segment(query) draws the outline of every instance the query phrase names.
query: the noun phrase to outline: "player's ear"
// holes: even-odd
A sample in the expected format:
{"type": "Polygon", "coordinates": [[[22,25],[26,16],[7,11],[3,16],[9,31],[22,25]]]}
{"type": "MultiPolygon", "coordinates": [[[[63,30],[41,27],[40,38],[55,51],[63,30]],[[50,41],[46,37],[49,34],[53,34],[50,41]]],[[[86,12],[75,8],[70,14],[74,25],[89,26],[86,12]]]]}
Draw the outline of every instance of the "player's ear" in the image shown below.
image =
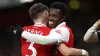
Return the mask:
{"type": "Polygon", "coordinates": [[[46,18],[46,13],[43,13],[42,16],[42,21],[45,22],[45,21],[47,17],[46,18]]]}
{"type": "Polygon", "coordinates": [[[45,19],[49,18],[48,17],[48,12],[45,12],[44,15],[45,19]]]}

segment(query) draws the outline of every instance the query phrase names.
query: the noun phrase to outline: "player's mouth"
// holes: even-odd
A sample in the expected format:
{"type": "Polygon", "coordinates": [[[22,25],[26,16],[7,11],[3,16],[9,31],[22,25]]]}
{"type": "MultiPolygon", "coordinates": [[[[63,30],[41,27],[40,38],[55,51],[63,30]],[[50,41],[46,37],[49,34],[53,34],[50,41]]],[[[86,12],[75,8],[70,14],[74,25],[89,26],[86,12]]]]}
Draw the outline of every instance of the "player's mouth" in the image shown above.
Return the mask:
{"type": "Polygon", "coordinates": [[[52,25],[55,23],[53,21],[49,21],[49,24],[52,25]]]}

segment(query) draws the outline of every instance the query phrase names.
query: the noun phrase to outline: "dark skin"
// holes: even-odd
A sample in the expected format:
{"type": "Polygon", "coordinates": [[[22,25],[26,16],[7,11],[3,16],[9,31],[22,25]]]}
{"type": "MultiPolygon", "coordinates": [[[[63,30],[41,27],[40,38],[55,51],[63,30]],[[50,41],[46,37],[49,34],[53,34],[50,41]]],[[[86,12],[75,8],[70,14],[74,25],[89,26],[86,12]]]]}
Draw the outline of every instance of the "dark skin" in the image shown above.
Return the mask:
{"type": "Polygon", "coordinates": [[[51,8],[50,9],[48,21],[48,25],[50,28],[54,28],[62,22],[64,21],[64,17],[59,9],[51,8]]]}
{"type": "MultiPolygon", "coordinates": [[[[50,28],[54,28],[64,21],[64,17],[65,18],[61,12],[60,9],[50,8],[48,20],[46,21],[48,21],[48,25],[50,28]]],[[[72,56],[77,54],[78,56],[82,55],[81,49],[70,48],[63,43],[60,43],[56,48],[63,54],[61,55],[67,56],[71,56],[72,54],[72,56]]],[[[87,55],[85,56],[88,56],[88,52],[87,55]]]]}

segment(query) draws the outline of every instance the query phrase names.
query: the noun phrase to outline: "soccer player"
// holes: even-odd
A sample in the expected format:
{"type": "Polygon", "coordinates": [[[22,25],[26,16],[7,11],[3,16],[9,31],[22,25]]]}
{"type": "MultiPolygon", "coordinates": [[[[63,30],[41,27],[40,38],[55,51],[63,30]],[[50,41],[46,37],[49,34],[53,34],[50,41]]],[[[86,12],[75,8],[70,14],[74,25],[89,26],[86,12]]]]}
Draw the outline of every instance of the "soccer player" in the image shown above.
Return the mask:
{"type": "MultiPolygon", "coordinates": [[[[27,26],[23,27],[23,31],[24,30],[33,34],[46,35],[48,35],[51,29],[49,28],[47,28],[46,23],[48,15],[48,10],[49,10],[47,6],[40,3],[36,3],[38,4],[34,4],[29,10],[29,15],[31,16],[32,20],[35,24],[30,26],[27,26]]],[[[34,40],[33,42],[27,39],[23,38],[22,39],[22,56],[54,56],[54,50],[53,52],[54,48],[52,45],[43,45],[35,43],[34,44],[34,40]]],[[[15,30],[14,32],[16,32],[15,30]]]]}
{"type": "Polygon", "coordinates": [[[49,34],[50,35],[44,36],[40,35],[36,34],[37,35],[33,34],[32,34],[26,31],[23,31],[21,28],[17,27],[16,27],[15,31],[16,29],[16,33],[14,34],[16,34],[20,33],[22,37],[23,35],[23,38],[25,38],[31,41],[31,42],[35,42],[43,45],[52,44],[58,44],[58,45],[57,49],[61,52],[57,52],[57,56],[62,56],[63,53],[64,56],[75,55],[84,55],[88,56],[87,50],[86,52],[85,50],[81,49],[72,48],[73,46],[73,39],[74,41],[73,36],[71,29],[67,26],[65,22],[63,22],[66,15],[66,8],[65,4],[57,2],[55,2],[55,4],[54,2],[50,8],[50,13],[49,17],[52,17],[50,18],[52,19],[49,18],[49,24],[53,26],[53,23],[55,27],[56,25],[57,27],[56,28],[51,30],[49,34]],[[58,23],[54,24],[54,22],[56,22],[58,23]],[[20,30],[22,32],[19,32],[19,28],[20,30]],[[58,22],[56,21],[60,21],[58,22]]]}
{"type": "MultiPolygon", "coordinates": [[[[51,28],[55,28],[57,25],[63,22],[66,20],[67,14],[68,13],[68,7],[64,3],[61,3],[61,2],[55,2],[50,5],[50,12],[49,12],[49,23],[48,24],[49,24],[49,27],[51,27],[51,28]]],[[[70,48],[70,47],[73,47],[73,45],[74,43],[73,43],[74,42],[74,37],[73,37],[73,34],[70,28],[65,23],[65,26],[64,26],[65,28],[68,29],[68,31],[64,30],[63,27],[62,30],[64,30],[67,34],[65,34],[66,38],[69,38],[69,40],[67,40],[60,43],[59,44],[58,46],[57,49],[59,49],[57,50],[57,56],[63,56],[63,55],[67,56],[66,55],[69,56],[69,55],[75,55],[76,54],[76,55],[83,55],[81,54],[81,50],[78,49],[70,48]],[[60,50],[58,51],[58,50],[60,50]],[[59,51],[61,51],[59,52],[59,51]],[[64,54],[62,55],[62,54],[64,54]]],[[[61,32],[64,33],[64,32],[61,32]]],[[[59,30],[60,31],[60,30],[59,30]]]]}
{"type": "Polygon", "coordinates": [[[100,18],[93,26],[89,28],[84,36],[84,41],[89,43],[94,42],[99,42],[100,40],[100,29],[99,31],[100,27],[100,18]]]}

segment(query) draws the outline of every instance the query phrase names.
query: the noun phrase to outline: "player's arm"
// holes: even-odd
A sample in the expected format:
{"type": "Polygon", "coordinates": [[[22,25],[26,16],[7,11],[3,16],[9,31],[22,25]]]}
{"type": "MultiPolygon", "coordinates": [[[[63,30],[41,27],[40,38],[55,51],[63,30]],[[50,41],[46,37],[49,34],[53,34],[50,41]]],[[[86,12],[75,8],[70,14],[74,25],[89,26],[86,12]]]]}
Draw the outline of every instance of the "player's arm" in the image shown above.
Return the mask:
{"type": "Polygon", "coordinates": [[[65,56],[88,56],[88,52],[87,51],[83,49],[80,49],[68,47],[64,44],[62,43],[56,48],[65,56]]]}
{"type": "Polygon", "coordinates": [[[87,42],[98,42],[99,41],[97,31],[100,26],[100,19],[90,28],[89,28],[84,36],[84,41],[87,42]]]}
{"type": "Polygon", "coordinates": [[[62,41],[69,40],[69,38],[66,38],[64,37],[67,36],[69,37],[69,33],[67,29],[64,27],[59,27],[61,28],[54,29],[51,31],[49,35],[45,36],[36,34],[32,34],[29,32],[23,31],[21,35],[22,37],[27,39],[31,41],[33,41],[40,44],[53,44],[54,42],[54,44],[57,43],[58,43],[62,41]],[[62,33],[63,33],[63,34],[62,35],[62,33]]]}
{"type": "Polygon", "coordinates": [[[17,36],[22,37],[31,41],[34,41],[35,43],[42,44],[50,44],[57,43],[61,41],[68,40],[70,38],[65,38],[62,33],[62,36],[61,34],[58,34],[63,32],[67,37],[68,32],[67,34],[68,29],[67,31],[66,28],[62,27],[58,27],[55,29],[51,30],[49,35],[45,36],[40,35],[36,34],[32,34],[29,32],[23,30],[21,26],[17,25],[19,26],[8,27],[10,28],[6,31],[9,31],[6,33],[11,33],[9,34],[17,36]],[[61,32],[59,32],[60,29],[61,32]],[[63,29],[63,30],[62,31],[62,29],[63,29]]]}
{"type": "Polygon", "coordinates": [[[87,55],[88,56],[88,55],[87,51],[83,50],[84,49],[79,49],[68,47],[67,46],[65,43],[62,42],[64,42],[68,43],[70,36],[69,30],[66,28],[62,28],[64,29],[58,29],[61,30],[61,35],[58,31],[58,34],[63,36],[64,37],[63,40],[65,41],[59,40],[59,44],[61,44],[56,48],[65,56],[72,56],[70,55],[75,56],[77,56],[82,55],[80,56],[84,55],[82,56],[87,55]]]}
{"type": "Polygon", "coordinates": [[[56,43],[57,42],[57,38],[54,38],[50,35],[46,36],[35,34],[31,34],[30,32],[24,31],[22,33],[22,37],[26,39],[31,41],[32,43],[34,41],[36,43],[46,45],[47,44],[56,43]]]}

